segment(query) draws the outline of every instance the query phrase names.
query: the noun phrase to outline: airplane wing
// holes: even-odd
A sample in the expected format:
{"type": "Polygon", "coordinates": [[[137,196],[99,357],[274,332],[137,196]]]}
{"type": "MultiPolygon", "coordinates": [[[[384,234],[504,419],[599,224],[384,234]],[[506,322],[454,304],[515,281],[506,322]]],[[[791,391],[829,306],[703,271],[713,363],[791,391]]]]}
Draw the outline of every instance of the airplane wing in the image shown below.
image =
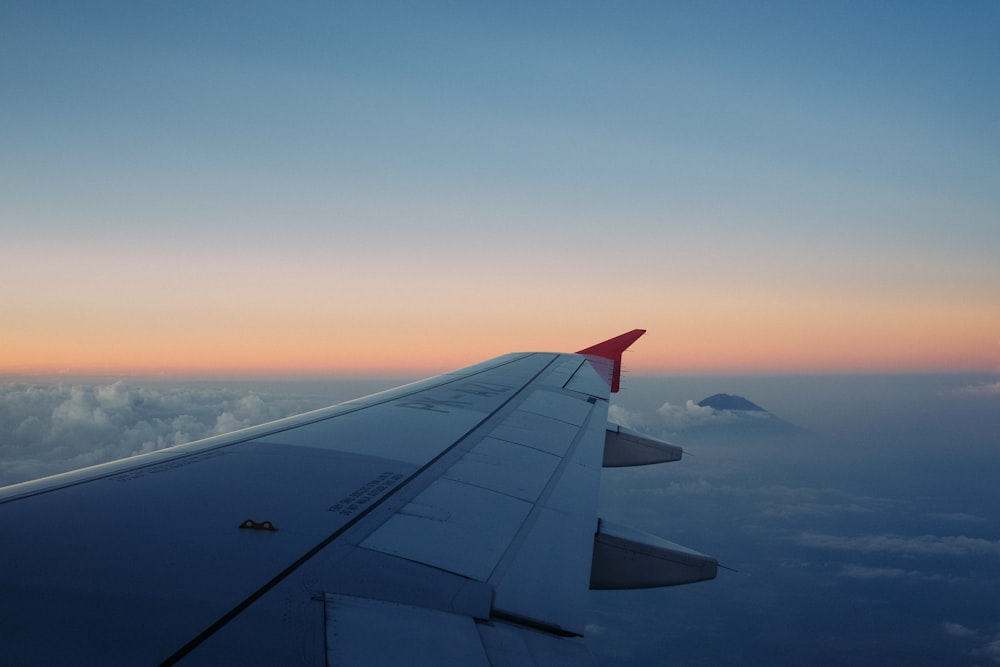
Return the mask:
{"type": "Polygon", "coordinates": [[[715,577],[716,560],[651,536],[597,519],[597,500],[602,465],[637,465],[680,458],[680,449],[607,423],[609,393],[618,386],[622,351],[644,332],[636,330],[574,354],[530,353],[511,354],[400,388],[238,432],[0,490],[0,644],[6,664],[251,664],[358,665],[362,664],[577,665],[592,662],[583,640],[588,589],[672,585],[715,577]]]}

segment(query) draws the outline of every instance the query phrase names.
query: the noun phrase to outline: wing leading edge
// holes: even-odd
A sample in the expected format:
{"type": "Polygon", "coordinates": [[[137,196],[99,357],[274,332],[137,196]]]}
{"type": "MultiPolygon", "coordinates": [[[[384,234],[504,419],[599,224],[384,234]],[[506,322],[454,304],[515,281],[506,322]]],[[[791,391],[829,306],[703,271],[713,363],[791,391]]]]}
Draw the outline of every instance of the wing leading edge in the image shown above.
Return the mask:
{"type": "Polygon", "coordinates": [[[585,664],[590,660],[583,639],[588,589],[673,585],[715,577],[715,560],[666,541],[597,519],[597,499],[602,465],[641,465],[680,458],[680,449],[607,423],[608,398],[618,388],[622,352],[644,332],[635,330],[573,354],[529,353],[507,355],[461,370],[315,412],[195,443],[0,490],[0,528],[5,536],[0,583],[4,652],[17,664],[59,662],[313,664],[585,664]]]}

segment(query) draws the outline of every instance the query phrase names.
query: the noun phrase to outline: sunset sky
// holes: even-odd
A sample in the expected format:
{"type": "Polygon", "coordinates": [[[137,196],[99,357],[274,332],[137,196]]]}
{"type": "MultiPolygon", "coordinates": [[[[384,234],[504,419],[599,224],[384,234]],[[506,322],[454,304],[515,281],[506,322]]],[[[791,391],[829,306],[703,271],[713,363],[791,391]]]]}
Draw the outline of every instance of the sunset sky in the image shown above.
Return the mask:
{"type": "Polygon", "coordinates": [[[241,373],[443,371],[517,349],[575,350],[636,327],[650,330],[625,359],[635,372],[1000,371],[1000,3],[970,2],[809,3],[641,2],[630,3],[4,2],[0,10],[0,373],[241,373]]]}

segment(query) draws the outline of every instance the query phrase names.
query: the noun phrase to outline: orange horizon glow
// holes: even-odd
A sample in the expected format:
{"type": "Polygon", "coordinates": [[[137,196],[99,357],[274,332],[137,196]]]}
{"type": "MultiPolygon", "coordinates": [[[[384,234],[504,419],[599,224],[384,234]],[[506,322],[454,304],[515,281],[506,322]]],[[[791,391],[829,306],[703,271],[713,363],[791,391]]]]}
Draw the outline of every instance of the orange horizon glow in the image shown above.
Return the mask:
{"type": "MultiPolygon", "coordinates": [[[[376,331],[345,331],[340,337],[256,335],[235,342],[221,332],[156,336],[149,334],[128,338],[75,337],[37,336],[31,340],[5,340],[0,357],[0,373],[11,375],[101,375],[235,377],[431,375],[459,368],[513,351],[573,351],[622,332],[603,327],[595,337],[568,330],[503,332],[478,329],[450,332],[443,327],[416,335],[395,328],[376,331]]],[[[644,375],[665,374],[777,374],[917,372],[994,372],[1000,370],[1000,344],[984,335],[952,326],[936,330],[909,330],[906,321],[864,335],[846,325],[834,329],[829,323],[789,326],[778,336],[774,325],[744,322],[737,334],[727,327],[709,330],[675,325],[651,330],[624,355],[625,372],[644,375]]]]}
{"type": "Polygon", "coordinates": [[[518,285],[485,285],[459,289],[443,284],[418,301],[394,288],[371,290],[366,299],[355,293],[333,294],[322,307],[301,296],[256,301],[248,299],[211,310],[193,284],[191,302],[151,300],[136,307],[134,299],[113,298],[103,293],[43,309],[21,302],[0,330],[0,374],[228,376],[432,375],[460,368],[513,351],[576,351],[636,327],[648,330],[625,355],[625,371],[644,374],[753,374],[900,372],[995,372],[1000,370],[1000,309],[990,307],[991,294],[980,295],[814,292],[774,288],[743,294],[714,285],[672,293],[658,308],[650,308],[652,290],[623,292],[604,285],[582,301],[540,280],[534,289],[524,282],[518,285]]]}
{"type": "MultiPolygon", "coordinates": [[[[967,290],[925,279],[917,288],[905,281],[868,282],[857,277],[794,282],[781,271],[758,270],[751,278],[741,275],[738,267],[699,280],[665,273],[661,262],[636,260],[627,278],[611,278],[571,260],[572,253],[526,259],[524,267],[479,267],[473,255],[441,249],[438,254],[394,255],[386,266],[367,267],[360,259],[339,259],[333,266],[321,252],[304,250],[298,257],[280,257],[262,274],[253,260],[238,254],[213,261],[206,250],[185,253],[190,270],[177,270],[173,254],[130,254],[127,249],[97,248],[79,258],[66,248],[47,252],[53,267],[28,288],[12,281],[0,286],[5,318],[0,327],[0,374],[239,376],[434,375],[516,351],[576,351],[637,327],[648,331],[625,355],[626,371],[644,374],[752,374],[900,372],[995,372],[1000,370],[1000,310],[992,283],[981,279],[967,290]]],[[[20,274],[31,275],[29,249],[16,257],[20,274]]]]}

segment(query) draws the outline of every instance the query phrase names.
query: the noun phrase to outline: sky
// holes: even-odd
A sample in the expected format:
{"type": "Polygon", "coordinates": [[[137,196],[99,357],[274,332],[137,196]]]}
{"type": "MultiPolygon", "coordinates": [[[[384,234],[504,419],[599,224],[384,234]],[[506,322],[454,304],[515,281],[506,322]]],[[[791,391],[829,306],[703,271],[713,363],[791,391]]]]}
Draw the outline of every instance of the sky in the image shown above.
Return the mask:
{"type": "Polygon", "coordinates": [[[545,3],[3,2],[0,16],[0,373],[234,374],[444,371],[514,350],[575,350],[638,326],[651,331],[627,360],[647,372],[752,373],[895,371],[997,371],[1000,367],[1000,171],[1000,5],[972,2],[727,3],[723,2],[545,3]]]}

